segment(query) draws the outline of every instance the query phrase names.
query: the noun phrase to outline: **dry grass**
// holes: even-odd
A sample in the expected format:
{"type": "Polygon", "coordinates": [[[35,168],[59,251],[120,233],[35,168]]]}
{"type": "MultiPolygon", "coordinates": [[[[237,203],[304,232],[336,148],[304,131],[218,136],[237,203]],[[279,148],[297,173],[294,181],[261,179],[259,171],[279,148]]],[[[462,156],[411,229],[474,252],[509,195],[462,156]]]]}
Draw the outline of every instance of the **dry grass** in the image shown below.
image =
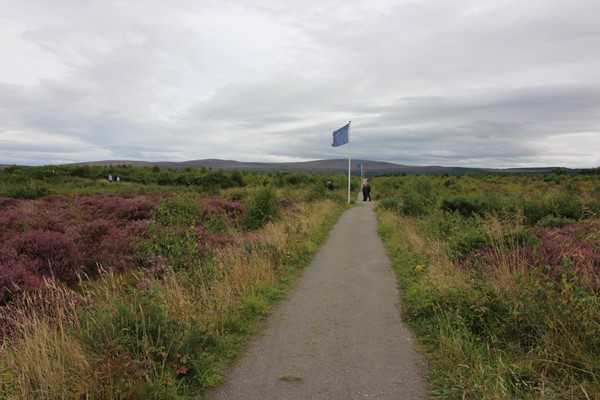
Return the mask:
{"type": "Polygon", "coordinates": [[[427,273],[424,278],[431,282],[432,286],[439,288],[459,288],[467,286],[467,277],[456,267],[452,261],[448,251],[448,247],[446,242],[429,237],[424,233],[419,225],[414,218],[402,216],[390,213],[380,213],[378,217],[380,226],[393,232],[393,236],[397,238],[396,243],[402,247],[407,254],[419,254],[424,256],[428,260],[427,273]]]}
{"type": "Polygon", "coordinates": [[[252,242],[258,242],[270,249],[270,251],[254,251],[250,253],[242,246],[230,247],[223,250],[218,254],[216,269],[222,278],[202,287],[196,294],[201,305],[200,319],[208,326],[220,331],[220,321],[227,315],[239,309],[247,296],[252,294],[256,287],[263,284],[273,284],[284,271],[288,257],[293,253],[300,250],[300,246],[306,246],[306,239],[319,233],[324,221],[333,214],[338,205],[331,201],[326,201],[305,205],[298,205],[295,217],[272,223],[267,224],[260,232],[252,234],[253,238],[252,242]],[[278,253],[281,257],[272,257],[278,253]]]}
{"type": "MultiPolygon", "coordinates": [[[[294,212],[279,221],[270,223],[257,232],[240,234],[252,251],[243,245],[227,247],[219,251],[211,262],[214,278],[199,284],[185,278],[183,274],[168,273],[159,280],[154,280],[144,271],[131,271],[124,274],[116,274],[104,270],[99,277],[93,280],[85,278],[81,280],[78,291],[84,294],[88,306],[99,307],[114,300],[127,298],[127,288],[143,283],[157,288],[157,300],[166,316],[175,318],[187,326],[200,325],[211,334],[218,335],[223,333],[223,322],[228,316],[237,313],[244,305],[244,301],[265,285],[274,285],[281,276],[290,272],[292,255],[296,252],[305,252],[314,237],[322,233],[325,220],[329,222],[339,206],[333,201],[326,200],[309,204],[297,203],[294,212]]],[[[37,296],[31,296],[9,310],[6,308],[2,311],[15,321],[13,334],[10,341],[4,341],[0,350],[0,399],[68,399],[101,398],[96,394],[110,392],[102,388],[94,369],[94,356],[89,354],[89,350],[73,333],[80,323],[75,310],[81,306],[82,297],[75,296],[71,290],[48,282],[47,290],[37,296]]]]}
{"type": "Polygon", "coordinates": [[[519,236],[522,234],[523,226],[522,222],[517,218],[511,220],[503,221],[496,217],[490,217],[485,221],[488,238],[494,257],[495,263],[488,266],[493,273],[489,278],[489,282],[498,291],[514,297],[518,295],[519,288],[516,281],[529,275],[529,266],[523,246],[519,244],[519,236]]]}
{"type": "Polygon", "coordinates": [[[48,281],[43,294],[32,295],[24,299],[22,303],[10,309],[3,310],[4,313],[11,313],[10,317],[13,321],[13,336],[11,342],[4,342],[0,350],[0,397],[8,399],[35,399],[72,398],[74,393],[85,393],[87,388],[94,380],[94,375],[83,348],[78,341],[70,332],[70,327],[77,323],[77,318],[74,312],[78,304],[68,289],[56,285],[48,281]]]}

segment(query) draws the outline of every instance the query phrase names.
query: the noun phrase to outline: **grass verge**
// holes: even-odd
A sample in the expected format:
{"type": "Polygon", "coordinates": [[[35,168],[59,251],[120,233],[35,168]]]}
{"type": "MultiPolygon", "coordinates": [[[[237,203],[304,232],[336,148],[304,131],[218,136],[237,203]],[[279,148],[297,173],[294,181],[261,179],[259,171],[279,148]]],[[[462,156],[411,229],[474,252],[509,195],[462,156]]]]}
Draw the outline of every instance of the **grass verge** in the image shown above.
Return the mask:
{"type": "MultiPolygon", "coordinates": [[[[401,292],[404,318],[415,331],[427,352],[430,361],[429,376],[432,397],[442,399],[597,399],[600,392],[599,343],[597,338],[600,333],[600,305],[594,272],[580,271],[573,275],[573,267],[565,266],[562,273],[554,279],[541,268],[525,261],[530,256],[513,221],[499,223],[497,218],[483,218],[471,228],[462,226],[460,232],[443,236],[436,229],[448,223],[448,215],[430,212],[426,217],[403,216],[398,213],[378,209],[379,231],[396,272],[401,292]],[[458,234],[467,237],[477,230],[482,230],[487,246],[477,252],[469,251],[458,261],[452,250],[452,241],[458,234]]],[[[536,247],[538,256],[547,244],[543,242],[536,247]]],[[[562,255],[564,261],[573,250],[562,255]]]]}

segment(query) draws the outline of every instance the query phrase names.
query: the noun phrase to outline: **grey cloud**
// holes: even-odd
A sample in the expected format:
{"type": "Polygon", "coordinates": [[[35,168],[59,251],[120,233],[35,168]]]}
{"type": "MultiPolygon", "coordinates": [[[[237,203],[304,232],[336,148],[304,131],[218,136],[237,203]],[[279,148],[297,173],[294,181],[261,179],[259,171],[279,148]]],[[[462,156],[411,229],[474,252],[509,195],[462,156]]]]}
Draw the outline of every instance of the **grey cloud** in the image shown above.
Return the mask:
{"type": "Polygon", "coordinates": [[[545,87],[523,88],[512,90],[493,88],[486,91],[478,90],[454,96],[438,97],[412,97],[398,100],[395,105],[387,107],[378,122],[379,125],[398,125],[428,122],[433,123],[439,122],[450,127],[454,126],[463,128],[476,127],[491,134],[508,134],[511,130],[515,134],[542,135],[575,129],[593,131],[600,128],[597,116],[600,112],[600,86],[559,85],[545,87]]]}
{"type": "Polygon", "coordinates": [[[600,130],[600,54],[599,3],[589,0],[531,2],[503,1],[376,1],[360,0],[327,2],[308,0],[304,2],[259,0],[250,3],[233,0],[199,2],[180,0],[167,4],[157,1],[83,3],[71,0],[51,4],[37,0],[27,3],[11,1],[3,16],[27,27],[15,41],[16,48],[25,42],[61,65],[54,77],[42,74],[36,84],[24,85],[0,80],[0,163],[21,160],[34,163],[79,157],[103,157],[159,159],[228,158],[250,161],[277,159],[302,160],[345,157],[346,150],[330,148],[330,133],[348,120],[353,120],[353,153],[362,158],[402,163],[487,166],[536,165],[550,161],[569,166],[595,166],[594,146],[600,130]],[[65,138],[64,144],[19,143],[9,146],[2,142],[3,132],[35,132],[65,138]],[[568,151],[556,151],[568,144],[568,151]]]}

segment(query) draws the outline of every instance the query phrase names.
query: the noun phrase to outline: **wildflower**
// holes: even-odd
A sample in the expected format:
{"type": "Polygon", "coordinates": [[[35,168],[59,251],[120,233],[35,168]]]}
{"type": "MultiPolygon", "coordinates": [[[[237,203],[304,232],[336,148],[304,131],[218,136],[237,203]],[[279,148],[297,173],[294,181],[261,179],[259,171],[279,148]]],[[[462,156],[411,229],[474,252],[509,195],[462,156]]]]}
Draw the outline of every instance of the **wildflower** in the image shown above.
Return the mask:
{"type": "Polygon", "coordinates": [[[144,292],[151,292],[152,288],[152,281],[148,279],[143,279],[145,280],[141,280],[136,283],[136,287],[139,291],[144,292]]]}
{"type": "Polygon", "coordinates": [[[425,269],[425,266],[420,264],[418,265],[416,265],[415,270],[416,271],[421,271],[425,269]]]}

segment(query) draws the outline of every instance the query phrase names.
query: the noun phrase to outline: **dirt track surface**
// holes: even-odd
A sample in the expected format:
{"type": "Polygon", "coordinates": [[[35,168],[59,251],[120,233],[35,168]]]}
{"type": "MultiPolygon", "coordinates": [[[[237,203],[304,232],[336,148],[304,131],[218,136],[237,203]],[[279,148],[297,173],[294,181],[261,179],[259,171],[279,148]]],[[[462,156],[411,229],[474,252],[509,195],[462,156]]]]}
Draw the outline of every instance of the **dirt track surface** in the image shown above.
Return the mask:
{"type": "Polygon", "coordinates": [[[422,399],[427,397],[423,377],[424,359],[416,350],[413,338],[400,319],[396,281],[382,244],[376,233],[376,219],[371,203],[362,203],[343,214],[331,233],[326,243],[299,279],[297,285],[269,318],[265,332],[253,342],[248,350],[227,373],[228,382],[206,394],[210,400],[320,399],[422,399]]]}

